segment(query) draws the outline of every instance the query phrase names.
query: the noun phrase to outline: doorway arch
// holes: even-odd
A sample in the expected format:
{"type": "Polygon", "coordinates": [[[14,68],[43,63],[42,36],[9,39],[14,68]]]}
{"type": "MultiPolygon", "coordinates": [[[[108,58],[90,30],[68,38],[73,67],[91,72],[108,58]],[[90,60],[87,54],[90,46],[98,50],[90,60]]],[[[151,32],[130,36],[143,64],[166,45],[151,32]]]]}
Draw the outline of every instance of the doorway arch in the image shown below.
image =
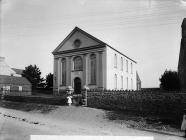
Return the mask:
{"type": "Polygon", "coordinates": [[[77,94],[81,94],[81,79],[78,77],[77,76],[74,80],[74,93],[77,94]]]}

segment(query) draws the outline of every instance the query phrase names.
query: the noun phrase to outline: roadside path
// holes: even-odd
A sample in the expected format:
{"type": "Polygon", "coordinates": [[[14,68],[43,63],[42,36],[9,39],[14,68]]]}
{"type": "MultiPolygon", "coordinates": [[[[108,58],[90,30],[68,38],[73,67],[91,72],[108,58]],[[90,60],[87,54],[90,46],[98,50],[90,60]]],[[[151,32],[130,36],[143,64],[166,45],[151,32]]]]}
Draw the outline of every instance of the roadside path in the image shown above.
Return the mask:
{"type": "Polygon", "coordinates": [[[31,134],[39,135],[57,135],[55,134],[62,135],[102,135],[133,136],[153,136],[155,140],[183,140],[183,138],[178,136],[159,134],[150,132],[127,128],[126,125],[117,123],[113,121],[109,121],[106,117],[106,111],[100,109],[96,109],[83,107],[79,107],[71,106],[72,107],[65,106],[61,106],[56,109],[48,113],[41,113],[37,110],[38,111],[33,111],[27,112],[16,110],[4,108],[0,107],[0,138],[4,140],[9,138],[14,139],[19,139],[28,140],[31,134]]]}

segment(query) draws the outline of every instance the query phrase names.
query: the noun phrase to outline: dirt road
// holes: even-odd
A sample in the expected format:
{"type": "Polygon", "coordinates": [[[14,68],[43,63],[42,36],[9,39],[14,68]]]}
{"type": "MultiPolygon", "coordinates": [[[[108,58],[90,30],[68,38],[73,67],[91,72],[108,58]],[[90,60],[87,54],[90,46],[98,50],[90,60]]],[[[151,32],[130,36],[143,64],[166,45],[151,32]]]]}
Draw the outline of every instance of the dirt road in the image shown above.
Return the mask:
{"type": "Polygon", "coordinates": [[[153,136],[155,140],[182,140],[183,138],[178,136],[161,134],[133,129],[129,128],[124,124],[120,123],[116,123],[115,121],[111,121],[107,119],[107,114],[105,110],[82,107],[78,107],[72,106],[71,107],[65,106],[61,106],[47,113],[42,113],[37,110],[30,111],[28,112],[11,109],[0,107],[0,138],[4,140],[9,139],[15,139],[15,140],[19,139],[28,140],[31,134],[38,135],[57,135],[55,134],[62,135],[108,135],[113,136],[111,135],[117,136],[115,135],[122,136],[153,136]]]}

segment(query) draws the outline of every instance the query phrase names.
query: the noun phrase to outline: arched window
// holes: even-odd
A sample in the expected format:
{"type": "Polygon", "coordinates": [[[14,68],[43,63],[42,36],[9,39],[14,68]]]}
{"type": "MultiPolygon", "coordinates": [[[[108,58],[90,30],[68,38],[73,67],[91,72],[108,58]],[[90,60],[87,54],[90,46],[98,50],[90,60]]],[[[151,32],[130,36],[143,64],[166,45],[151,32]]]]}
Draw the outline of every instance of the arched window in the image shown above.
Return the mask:
{"type": "Polygon", "coordinates": [[[126,72],[128,72],[128,60],[126,60],[126,72]]]}
{"type": "Polygon", "coordinates": [[[121,69],[123,72],[123,57],[121,57],[121,69]]]}
{"type": "Polygon", "coordinates": [[[117,54],[115,54],[114,57],[114,67],[117,68],[117,54]]]}
{"type": "Polygon", "coordinates": [[[65,87],[66,83],[66,59],[64,57],[62,60],[62,85],[64,85],[65,87]]]}
{"type": "Polygon", "coordinates": [[[127,91],[128,89],[128,76],[126,79],[127,91]]]}
{"type": "Polygon", "coordinates": [[[83,70],[83,66],[82,59],[80,56],[78,56],[74,58],[74,70],[83,70]]]}
{"type": "Polygon", "coordinates": [[[115,74],[115,89],[117,89],[117,74],[115,74]]]}
{"type": "Polygon", "coordinates": [[[131,90],[133,90],[133,79],[131,77],[131,90]]]}
{"type": "Polygon", "coordinates": [[[121,76],[121,89],[123,89],[123,76],[121,76]]]}
{"type": "Polygon", "coordinates": [[[90,78],[90,83],[92,84],[96,84],[96,56],[97,55],[94,54],[90,55],[90,66],[91,70],[89,71],[91,71],[90,78]]]}

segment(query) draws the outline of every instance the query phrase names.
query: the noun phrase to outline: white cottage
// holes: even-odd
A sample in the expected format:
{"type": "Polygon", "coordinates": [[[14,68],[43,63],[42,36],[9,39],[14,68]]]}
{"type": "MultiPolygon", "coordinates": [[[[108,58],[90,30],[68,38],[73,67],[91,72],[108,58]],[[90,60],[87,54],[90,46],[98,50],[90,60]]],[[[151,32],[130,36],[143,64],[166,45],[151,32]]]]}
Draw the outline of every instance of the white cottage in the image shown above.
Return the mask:
{"type": "Polygon", "coordinates": [[[122,90],[136,90],[140,89],[139,79],[137,76],[136,65],[138,64],[134,60],[128,57],[107,44],[84,31],[77,27],[75,27],[72,31],[59,45],[56,49],[52,52],[54,56],[54,93],[59,93],[65,90],[69,86],[73,88],[75,93],[77,94],[81,93],[81,89],[86,86],[90,89],[111,89],[122,90]]]}

